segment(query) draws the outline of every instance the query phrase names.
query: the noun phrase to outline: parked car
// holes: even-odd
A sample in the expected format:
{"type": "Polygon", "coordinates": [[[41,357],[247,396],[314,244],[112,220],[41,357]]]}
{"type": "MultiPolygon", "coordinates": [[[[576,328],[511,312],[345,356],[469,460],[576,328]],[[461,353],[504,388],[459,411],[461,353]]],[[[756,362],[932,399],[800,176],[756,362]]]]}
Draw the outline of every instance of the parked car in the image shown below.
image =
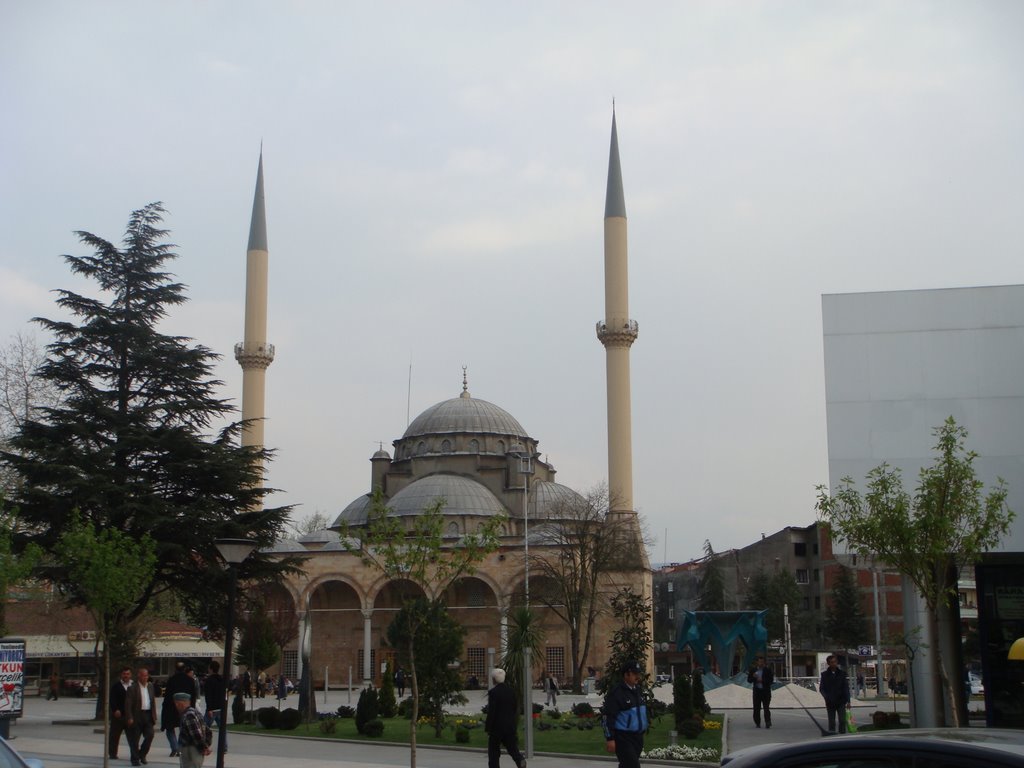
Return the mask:
{"type": "Polygon", "coordinates": [[[977,673],[971,672],[969,675],[970,695],[984,695],[984,688],[981,677],[977,673]]]}
{"type": "Polygon", "coordinates": [[[45,768],[43,762],[34,758],[24,758],[6,741],[0,737],[0,768],[45,768]]]}
{"type": "Polygon", "coordinates": [[[956,729],[908,729],[833,736],[789,744],[766,744],[748,748],[723,756],[721,765],[737,768],[815,768],[822,766],[833,768],[946,768],[1024,768],[1024,731],[982,728],[956,729]]]}

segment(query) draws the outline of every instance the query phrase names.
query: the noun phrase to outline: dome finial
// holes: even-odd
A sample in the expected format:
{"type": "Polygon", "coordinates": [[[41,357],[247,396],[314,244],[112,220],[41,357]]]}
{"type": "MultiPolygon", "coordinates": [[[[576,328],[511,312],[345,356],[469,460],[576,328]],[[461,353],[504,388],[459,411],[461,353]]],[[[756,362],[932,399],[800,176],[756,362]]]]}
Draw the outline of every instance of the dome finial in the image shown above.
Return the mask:
{"type": "Polygon", "coordinates": [[[461,394],[460,393],[460,398],[470,398],[471,396],[468,390],[467,371],[467,366],[462,366],[463,374],[463,390],[461,394]]]}

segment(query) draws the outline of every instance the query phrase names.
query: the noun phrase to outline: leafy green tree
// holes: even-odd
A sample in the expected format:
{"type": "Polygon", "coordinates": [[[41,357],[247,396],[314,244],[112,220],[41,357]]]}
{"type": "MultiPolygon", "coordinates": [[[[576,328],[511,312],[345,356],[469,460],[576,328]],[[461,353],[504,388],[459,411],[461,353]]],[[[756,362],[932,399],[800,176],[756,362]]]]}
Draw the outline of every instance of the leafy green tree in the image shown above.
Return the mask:
{"type": "Polygon", "coordinates": [[[536,659],[545,643],[545,632],[539,616],[526,607],[519,605],[511,608],[508,614],[508,624],[505,647],[502,652],[501,664],[506,673],[506,683],[515,693],[518,705],[517,712],[522,712],[525,686],[524,679],[532,680],[532,670],[524,669],[524,650],[529,649],[531,653],[531,659],[536,659]]]}
{"type": "Polygon", "coordinates": [[[241,635],[234,654],[234,664],[247,666],[253,675],[277,663],[280,656],[280,647],[275,637],[273,623],[261,602],[256,602],[246,619],[241,624],[241,635]]]}
{"type": "Polygon", "coordinates": [[[863,610],[860,591],[853,570],[840,564],[831,592],[831,599],[826,609],[826,621],[825,628],[827,637],[836,647],[844,649],[853,648],[863,643],[868,636],[867,618],[863,610]]]}
{"type": "MultiPolygon", "coordinates": [[[[77,598],[87,609],[95,621],[98,640],[105,643],[103,691],[109,690],[112,655],[107,640],[113,627],[120,626],[124,613],[137,603],[139,595],[150,581],[157,562],[154,540],[144,535],[137,541],[116,529],[98,527],[72,513],[55,547],[55,553],[67,570],[77,598]]],[[[104,738],[102,747],[104,766],[109,765],[109,756],[106,747],[109,728],[109,696],[103,695],[104,738]]]]}
{"type": "MultiPolygon", "coordinates": [[[[817,510],[830,526],[835,540],[846,542],[851,550],[863,556],[878,558],[911,580],[925,602],[932,637],[939,637],[939,610],[957,599],[957,584],[960,566],[977,562],[983,552],[996,548],[1016,515],[1006,505],[1008,490],[1002,479],[985,495],[984,485],[975,475],[974,462],[978,455],[966,448],[967,431],[951,417],[933,431],[937,440],[935,463],[921,469],[913,497],[904,490],[900,470],[884,463],[870,471],[866,478],[866,492],[862,494],[848,476],[831,495],[825,486],[818,486],[817,510]]],[[[935,675],[941,679],[953,725],[960,725],[960,676],[951,670],[937,643],[928,656],[935,675]]],[[[945,719],[939,711],[939,723],[945,719]]]]}
{"type": "MultiPolygon", "coordinates": [[[[156,566],[132,604],[116,615],[122,623],[140,617],[154,598],[169,591],[178,597],[192,621],[215,630],[223,626],[229,577],[220,566],[213,541],[222,537],[247,537],[268,548],[285,529],[289,508],[264,508],[263,465],[270,452],[238,445],[240,424],[231,424],[215,435],[208,434],[214,423],[230,417],[235,408],[215,393],[222,384],[211,376],[217,355],[189,339],[160,332],[170,309],[186,301],[185,288],[164,269],[175,256],[160,224],[165,209],[155,202],[131,214],[121,248],[87,231],[76,233],[93,255],[64,257],[72,272],[96,284],[96,297],[58,289],[56,303],[69,320],[35,319],[53,340],[36,372],[39,385],[59,391],[61,399],[21,421],[8,449],[0,452],[0,462],[17,473],[19,481],[14,499],[25,531],[15,545],[33,541],[50,553],[69,526],[73,509],[98,529],[114,529],[136,543],[148,535],[155,542],[156,566]]],[[[296,560],[271,558],[257,552],[239,567],[241,579],[272,579],[295,567],[296,560]]],[[[76,584],[62,561],[50,559],[41,575],[74,595],[76,584]]]]}
{"type": "Polygon", "coordinates": [[[704,541],[704,561],[698,589],[697,611],[726,611],[726,589],[725,578],[719,556],[715,553],[709,540],[704,541]]]}
{"type": "Polygon", "coordinates": [[[8,509],[0,495],[0,636],[4,636],[7,632],[5,621],[5,610],[10,588],[23,582],[29,577],[39,560],[42,553],[36,545],[31,545],[20,554],[14,553],[12,545],[17,525],[17,517],[13,510],[8,509]]]}
{"type": "Polygon", "coordinates": [[[648,705],[649,711],[653,711],[654,699],[651,674],[645,663],[652,646],[651,626],[652,602],[625,586],[612,598],[611,605],[612,616],[618,621],[618,626],[609,642],[609,656],[602,679],[596,684],[600,693],[606,693],[622,680],[622,668],[627,661],[637,661],[644,670],[638,684],[648,705]]]}
{"type": "Polygon", "coordinates": [[[405,604],[387,630],[388,641],[395,649],[400,663],[412,663],[407,655],[409,647],[417,650],[418,689],[423,715],[429,718],[434,726],[436,736],[440,737],[444,728],[445,706],[465,703],[467,699],[461,693],[462,683],[457,663],[462,652],[466,631],[452,616],[443,602],[421,598],[405,604]],[[410,632],[415,632],[415,638],[410,637],[410,632]]]}
{"type": "Polygon", "coordinates": [[[346,547],[360,556],[364,564],[377,570],[386,578],[399,582],[409,582],[422,590],[422,594],[408,594],[402,597],[402,610],[409,609],[404,624],[405,647],[396,649],[408,665],[412,697],[412,716],[410,726],[410,768],[416,765],[416,723],[419,716],[420,689],[417,669],[419,652],[430,653],[418,645],[421,625],[428,622],[446,589],[462,576],[471,574],[481,560],[498,547],[498,536],[506,519],[500,516],[492,517],[483,522],[475,533],[453,540],[445,537],[444,498],[439,498],[414,517],[390,515],[384,498],[379,488],[374,491],[365,526],[357,529],[342,526],[342,541],[346,547]],[[358,544],[352,541],[357,536],[358,544]]]}

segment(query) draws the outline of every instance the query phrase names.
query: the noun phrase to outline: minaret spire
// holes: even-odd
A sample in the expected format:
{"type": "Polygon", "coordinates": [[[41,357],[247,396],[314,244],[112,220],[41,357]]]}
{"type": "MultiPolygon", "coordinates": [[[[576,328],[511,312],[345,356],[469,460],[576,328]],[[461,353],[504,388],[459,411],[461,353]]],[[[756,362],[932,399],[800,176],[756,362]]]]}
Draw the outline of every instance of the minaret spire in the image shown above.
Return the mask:
{"type": "Polygon", "coordinates": [[[638,324],[628,316],[628,271],[627,226],[614,104],[613,113],[604,225],[605,285],[605,319],[597,324],[597,336],[606,349],[607,411],[608,423],[608,478],[611,512],[635,514],[633,498],[631,430],[630,348],[638,335],[638,324]]]}
{"type": "Polygon", "coordinates": [[[265,371],[274,358],[274,347],[267,342],[268,251],[265,206],[262,143],[260,153],[247,250],[244,342],[235,345],[235,356],[243,371],[242,419],[250,423],[242,430],[241,441],[242,446],[264,447],[265,391],[265,371]]]}

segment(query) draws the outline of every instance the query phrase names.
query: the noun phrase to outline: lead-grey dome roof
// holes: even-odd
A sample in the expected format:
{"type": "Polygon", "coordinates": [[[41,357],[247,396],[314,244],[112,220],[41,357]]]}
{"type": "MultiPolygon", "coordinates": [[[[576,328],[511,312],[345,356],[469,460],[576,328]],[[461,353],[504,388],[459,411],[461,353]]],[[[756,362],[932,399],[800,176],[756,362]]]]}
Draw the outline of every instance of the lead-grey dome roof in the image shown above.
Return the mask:
{"type": "Polygon", "coordinates": [[[396,515],[419,515],[427,507],[439,498],[444,500],[443,515],[493,516],[505,513],[504,507],[491,491],[477,481],[462,476],[443,474],[436,474],[419,479],[396,494],[387,503],[389,510],[396,515]]]}
{"type": "Polygon", "coordinates": [[[567,486],[549,481],[536,481],[530,488],[529,504],[531,517],[538,519],[553,518],[572,518],[581,514],[581,506],[587,503],[583,496],[567,486]]]}
{"type": "MultiPolygon", "coordinates": [[[[397,493],[385,503],[392,515],[407,516],[418,515],[439,498],[444,500],[442,511],[445,516],[482,516],[487,517],[506,513],[505,508],[492,492],[478,482],[470,478],[447,474],[436,474],[419,479],[397,493]]],[[[353,501],[343,510],[335,521],[334,527],[346,523],[351,526],[365,525],[372,498],[369,494],[364,494],[353,501]]]]}
{"type": "Polygon", "coordinates": [[[460,396],[436,404],[427,409],[414,419],[405,432],[403,438],[416,437],[426,435],[456,433],[485,433],[515,436],[525,438],[530,437],[518,421],[502,408],[487,401],[470,397],[469,391],[464,391],[460,396]]]}

